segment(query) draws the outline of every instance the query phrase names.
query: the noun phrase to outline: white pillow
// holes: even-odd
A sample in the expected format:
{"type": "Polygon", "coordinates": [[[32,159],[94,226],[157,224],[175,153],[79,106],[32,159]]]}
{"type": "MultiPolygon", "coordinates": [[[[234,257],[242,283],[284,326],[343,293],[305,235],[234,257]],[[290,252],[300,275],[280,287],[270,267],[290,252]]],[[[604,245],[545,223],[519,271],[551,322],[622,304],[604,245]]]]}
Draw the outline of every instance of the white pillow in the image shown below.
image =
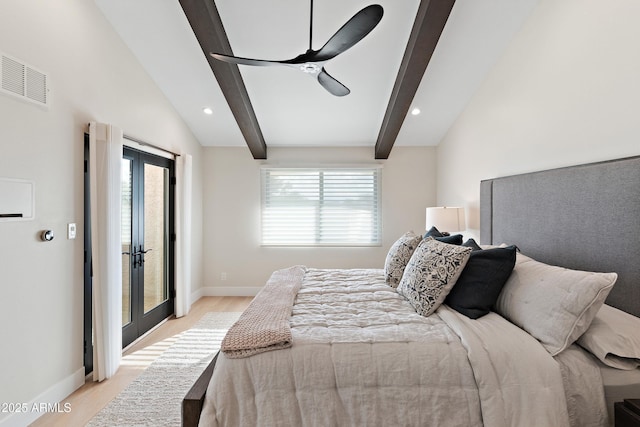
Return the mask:
{"type": "Polygon", "coordinates": [[[518,253],[514,270],[504,286],[496,304],[496,311],[540,341],[551,355],[558,354],[578,339],[587,329],[606,298],[617,279],[617,273],[601,273],[573,270],[545,264],[518,253]]]}
{"type": "Polygon", "coordinates": [[[640,319],[632,315],[605,304],[599,310],[586,332],[577,340],[578,344],[589,351],[608,366],[624,370],[633,370],[640,366],[640,319]]]}
{"type": "Polygon", "coordinates": [[[419,314],[426,317],[432,314],[443,302],[460,275],[469,258],[472,248],[444,243],[429,237],[421,241],[414,252],[405,269],[401,280],[396,291],[405,297],[419,314]]]}
{"type": "Polygon", "coordinates": [[[399,238],[391,247],[386,257],[384,266],[385,282],[391,287],[396,288],[398,285],[401,279],[406,266],[415,250],[422,239],[422,235],[416,235],[413,231],[409,231],[399,238]]]}

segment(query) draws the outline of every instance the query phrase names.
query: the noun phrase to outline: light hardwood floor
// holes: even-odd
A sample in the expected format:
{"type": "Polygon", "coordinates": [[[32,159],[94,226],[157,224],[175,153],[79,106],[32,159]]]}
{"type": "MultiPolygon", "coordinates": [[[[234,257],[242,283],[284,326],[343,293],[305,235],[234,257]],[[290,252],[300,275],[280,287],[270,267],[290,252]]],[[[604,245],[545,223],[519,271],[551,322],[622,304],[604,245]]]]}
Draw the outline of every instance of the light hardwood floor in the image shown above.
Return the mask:
{"type": "Polygon", "coordinates": [[[100,383],[89,381],[62,402],[61,407],[66,403],[70,403],[70,413],[53,413],[45,414],[33,423],[30,427],[82,427],[109,402],[114,398],[166,349],[176,340],[176,336],[191,327],[207,312],[241,312],[247,307],[253,298],[249,297],[203,297],[193,304],[191,311],[188,315],[178,319],[172,318],[127,349],[123,356],[122,364],[115,376],[100,383]]]}

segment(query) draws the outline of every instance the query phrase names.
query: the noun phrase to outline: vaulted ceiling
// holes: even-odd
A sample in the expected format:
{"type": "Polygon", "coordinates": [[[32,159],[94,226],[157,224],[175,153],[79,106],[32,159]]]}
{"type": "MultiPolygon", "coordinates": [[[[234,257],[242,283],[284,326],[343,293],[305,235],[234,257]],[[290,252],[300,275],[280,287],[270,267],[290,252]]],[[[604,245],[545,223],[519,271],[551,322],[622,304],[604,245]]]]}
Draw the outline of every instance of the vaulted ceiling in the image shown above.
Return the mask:
{"type": "MultiPolygon", "coordinates": [[[[291,0],[162,0],[94,0],[149,74],[169,99],[203,146],[248,146],[254,158],[267,158],[268,146],[374,146],[376,158],[387,159],[394,145],[435,145],[439,143],[533,8],[538,0],[380,0],[385,14],[376,28],[355,46],[325,64],[327,71],[351,90],[349,96],[334,97],[308,75],[289,67],[255,67],[223,63],[210,57],[209,52],[225,53],[243,57],[280,60],[292,58],[306,51],[309,43],[310,3],[291,0]],[[421,109],[420,115],[407,114],[415,108],[421,109]],[[204,107],[210,107],[214,114],[203,114],[204,107]]],[[[354,14],[370,3],[360,0],[315,0],[313,12],[313,48],[318,49],[354,14]]]]}

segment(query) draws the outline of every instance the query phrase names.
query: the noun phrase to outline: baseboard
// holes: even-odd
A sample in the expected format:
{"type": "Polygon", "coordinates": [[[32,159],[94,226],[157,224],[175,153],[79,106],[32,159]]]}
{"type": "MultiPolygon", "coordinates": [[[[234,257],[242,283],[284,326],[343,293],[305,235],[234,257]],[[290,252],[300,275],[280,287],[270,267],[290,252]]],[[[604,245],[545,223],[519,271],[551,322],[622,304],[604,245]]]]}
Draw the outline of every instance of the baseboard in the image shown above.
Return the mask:
{"type": "Polygon", "coordinates": [[[240,287],[233,286],[221,287],[213,286],[211,287],[204,287],[192,294],[192,301],[195,301],[200,298],[204,296],[255,296],[263,287],[246,287],[238,286],[240,287]]]}
{"type": "Polygon", "coordinates": [[[200,288],[194,292],[192,292],[191,296],[191,300],[189,306],[190,307],[197,301],[204,296],[202,288],[200,288]]]}
{"type": "Polygon", "coordinates": [[[68,412],[73,411],[73,407],[68,404],[59,403],[79,388],[85,383],[85,368],[83,367],[51,387],[31,401],[20,403],[25,412],[13,412],[8,417],[0,419],[0,427],[27,426],[46,413],[55,412],[68,412]]]}

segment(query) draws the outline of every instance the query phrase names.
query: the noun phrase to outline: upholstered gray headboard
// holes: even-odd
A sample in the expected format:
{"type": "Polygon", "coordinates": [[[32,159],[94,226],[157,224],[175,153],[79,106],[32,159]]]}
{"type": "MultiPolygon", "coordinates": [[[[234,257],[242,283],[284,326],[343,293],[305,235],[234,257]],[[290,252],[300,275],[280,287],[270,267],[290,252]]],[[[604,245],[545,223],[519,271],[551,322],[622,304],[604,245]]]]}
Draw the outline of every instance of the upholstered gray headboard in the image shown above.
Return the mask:
{"type": "Polygon", "coordinates": [[[542,262],[574,269],[618,273],[618,279],[608,298],[607,303],[640,318],[640,156],[486,180],[481,181],[480,201],[481,244],[516,244],[524,254],[542,262]]]}

